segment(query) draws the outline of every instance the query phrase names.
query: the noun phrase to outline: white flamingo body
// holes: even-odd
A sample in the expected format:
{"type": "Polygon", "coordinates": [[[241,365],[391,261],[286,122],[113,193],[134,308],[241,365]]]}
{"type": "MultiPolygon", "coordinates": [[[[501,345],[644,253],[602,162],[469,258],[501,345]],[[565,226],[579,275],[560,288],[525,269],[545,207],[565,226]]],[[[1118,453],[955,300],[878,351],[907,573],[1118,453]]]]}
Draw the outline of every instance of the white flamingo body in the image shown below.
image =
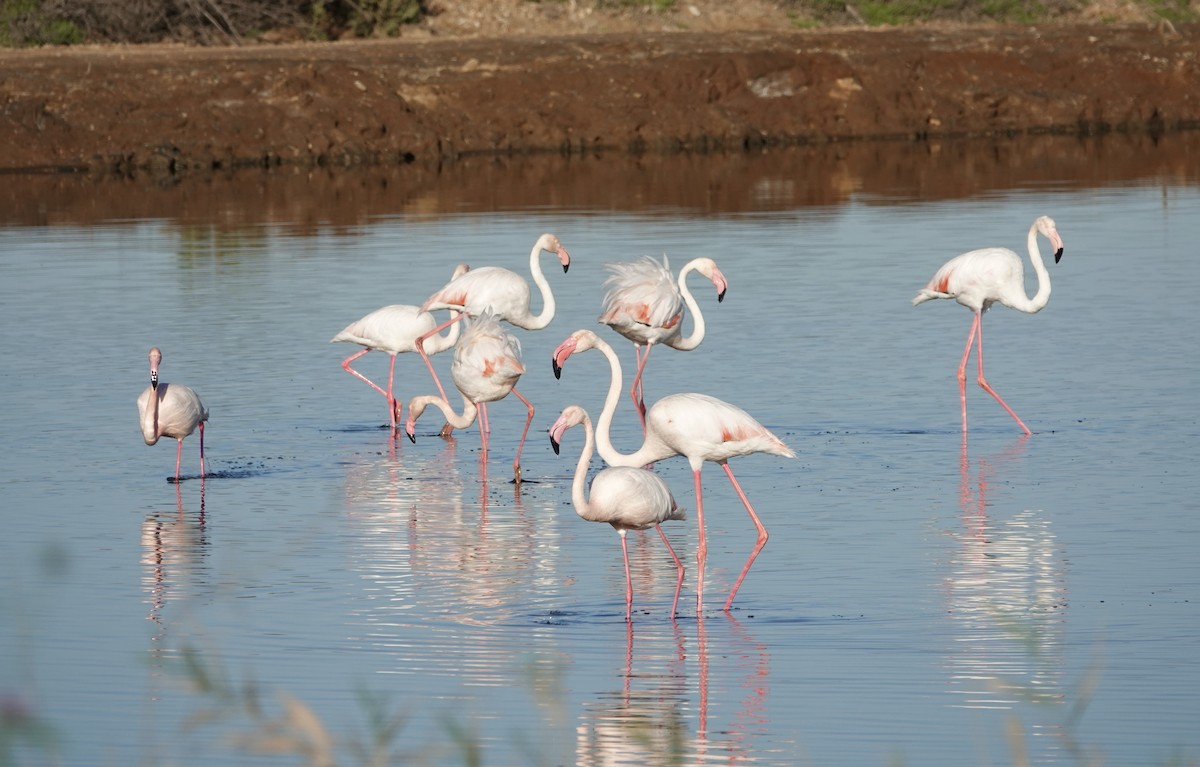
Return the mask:
{"type": "Polygon", "coordinates": [[[573,405],[564,409],[549,431],[553,448],[558,454],[564,431],[582,422],[585,429],[585,444],[577,464],[572,485],[572,503],[578,515],[585,520],[610,524],[621,535],[626,581],[627,620],[631,620],[632,588],[626,538],[628,530],[643,530],[655,527],[677,567],[677,581],[671,615],[675,615],[684,573],[683,566],[660,527],[663,521],[686,519],[686,513],[678,505],[666,484],[656,475],[644,469],[628,467],[611,467],[603,469],[593,477],[589,493],[585,491],[586,475],[594,448],[594,434],[591,420],[581,407],[573,405]]]}
{"type": "MultiPolygon", "coordinates": [[[[466,316],[476,317],[487,310],[498,320],[529,330],[541,329],[547,326],[555,314],[556,304],[550,286],[541,269],[540,255],[543,251],[556,254],[565,273],[570,267],[570,255],[555,235],[546,232],[538,238],[530,252],[529,267],[533,281],[539,289],[543,303],[542,311],[535,315],[531,313],[531,293],[527,282],[513,271],[498,267],[485,267],[457,276],[427,299],[421,308],[426,311],[448,309],[460,313],[417,338],[417,350],[430,365],[424,346],[425,340],[466,316]]],[[[438,390],[445,400],[444,391],[439,381],[438,390]]]]}
{"type": "MultiPolygon", "coordinates": [[[[440,353],[453,347],[459,336],[459,326],[453,325],[446,335],[436,335],[437,321],[433,314],[413,305],[395,304],[377,309],[349,325],[331,339],[330,343],[344,342],[357,344],[365,348],[343,360],[342,366],[347,372],[365,382],[388,400],[390,424],[394,431],[400,415],[401,406],[393,391],[396,355],[418,351],[417,340],[425,334],[433,335],[424,343],[423,356],[440,391],[441,387],[427,355],[440,353]],[[384,352],[390,356],[388,385],[386,390],[352,367],[351,363],[370,351],[384,352]]],[[[453,272],[453,279],[469,272],[469,266],[460,263],[453,272]]]]}
{"type": "Polygon", "coordinates": [[[648,410],[643,445],[631,454],[620,453],[613,447],[610,437],[611,422],[620,396],[622,377],[619,359],[610,346],[587,329],[574,332],[553,353],[553,366],[557,376],[564,362],[574,352],[596,348],[609,360],[611,380],[604,407],[596,428],[596,440],[599,453],[609,465],[639,467],[676,455],[686,456],[692,470],[696,495],[696,509],[699,534],[697,585],[697,610],[701,610],[703,598],[703,574],[707,548],[703,512],[701,469],[706,460],[719,463],[729,478],[758,531],[757,542],[724,604],[727,611],[754,560],[767,541],[767,533],[728,465],[728,460],[735,456],[761,452],[792,458],[796,455],[785,443],[742,409],[707,395],[691,393],[670,395],[659,400],[648,410]]]}
{"type": "MultiPolygon", "coordinates": [[[[454,418],[447,414],[447,423],[457,429],[473,423],[477,414],[481,421],[480,427],[485,465],[490,433],[486,403],[501,400],[511,392],[525,404],[528,410],[528,416],[514,462],[514,481],[520,483],[520,456],[529,426],[534,416],[534,407],[514,387],[525,370],[521,357],[520,343],[516,337],[502,330],[496,317],[486,308],[463,331],[456,347],[450,373],[465,402],[464,413],[454,418]]],[[[444,398],[423,397],[412,400],[405,430],[411,440],[415,441],[415,423],[427,405],[442,402],[444,415],[449,407],[444,398]],[[420,408],[414,412],[413,407],[418,404],[420,408]]]]}
{"type": "Polygon", "coordinates": [[[185,385],[160,382],[158,378],[158,369],[162,359],[162,352],[156,346],[148,352],[151,383],[139,396],[137,402],[143,439],[147,445],[155,445],[162,436],[177,439],[177,457],[175,479],[179,479],[183,440],[199,428],[201,477],[205,476],[203,435],[205,422],[209,419],[209,412],[195,391],[185,385]]]}
{"type": "Polygon", "coordinates": [[[974,317],[957,374],[959,382],[963,432],[967,432],[965,381],[965,371],[972,347],[977,344],[978,382],[1010,415],[1027,435],[1032,432],[986,381],[983,368],[982,315],[996,303],[1026,313],[1037,313],[1047,305],[1051,292],[1051,283],[1038,246],[1038,234],[1045,236],[1051,244],[1056,263],[1062,258],[1063,242],[1051,217],[1041,216],[1034,221],[1028,232],[1027,247],[1032,265],[1038,280],[1038,290],[1032,298],[1025,293],[1024,278],[1024,264],[1020,256],[1007,248],[991,247],[966,252],[946,262],[912,300],[914,306],[933,299],[952,299],[973,311],[974,317]]]}
{"type": "Polygon", "coordinates": [[[598,322],[609,326],[635,344],[637,367],[630,393],[645,431],[645,408],[642,382],[644,369],[652,347],[659,343],[683,351],[693,350],[702,342],[706,331],[704,317],[686,283],[687,275],[697,270],[710,280],[717,291],[718,303],[723,300],[727,287],[727,280],[711,258],[698,258],[690,261],[681,269],[677,279],[671,273],[665,255],[661,263],[647,256],[636,261],[605,265],[611,274],[605,284],[609,287],[598,322]],[[682,334],[684,305],[693,316],[693,330],[687,337],[682,334]]]}

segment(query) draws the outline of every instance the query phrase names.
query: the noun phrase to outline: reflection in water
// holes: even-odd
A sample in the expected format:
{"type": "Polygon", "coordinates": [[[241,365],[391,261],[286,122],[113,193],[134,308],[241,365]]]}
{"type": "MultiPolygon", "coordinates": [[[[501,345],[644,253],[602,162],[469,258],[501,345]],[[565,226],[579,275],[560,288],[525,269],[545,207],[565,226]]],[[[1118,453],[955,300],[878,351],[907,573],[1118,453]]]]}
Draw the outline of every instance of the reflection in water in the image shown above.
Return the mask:
{"type": "Polygon", "coordinates": [[[720,618],[722,629],[713,647],[703,615],[697,617],[694,649],[690,653],[679,621],[637,627],[642,638],[635,644],[633,623],[628,623],[621,690],[597,693],[598,700],[584,704],[576,734],[575,763],[579,766],[705,764],[754,764],[755,738],[768,730],[765,714],[769,657],[765,645],[753,638],[736,619],[727,613],[720,618]],[[736,706],[731,716],[716,727],[710,727],[710,704],[720,710],[736,706]],[[689,698],[694,686],[697,705],[693,710],[689,698]],[[696,730],[689,734],[688,721],[694,716],[696,730]],[[718,659],[714,677],[710,677],[714,670],[710,656],[718,659]],[[694,670],[694,683],[687,675],[694,670]]]}
{"type": "Polygon", "coordinates": [[[1197,182],[1200,132],[1184,132],[1155,137],[1143,134],[1117,134],[1081,139],[1075,136],[1023,136],[1020,140],[904,141],[860,141],[750,153],[581,157],[539,156],[466,158],[455,163],[357,169],[287,168],[175,179],[176,185],[165,188],[153,179],[58,175],[8,175],[0,189],[0,225],[98,224],[127,219],[160,219],[184,229],[193,228],[198,240],[190,250],[225,249],[207,229],[246,230],[249,238],[261,236],[264,224],[278,224],[294,234],[310,234],[326,227],[355,231],[384,215],[430,216],[546,208],[639,213],[686,210],[702,214],[778,211],[842,204],[857,194],[891,203],[908,199],[957,199],[986,192],[1036,185],[1080,189],[1149,181],[1184,184],[1197,182]]]}
{"type": "MultiPolygon", "coordinates": [[[[155,512],[148,515],[142,524],[141,537],[143,574],[142,581],[150,609],[147,617],[162,626],[161,611],[167,603],[194,595],[197,584],[204,579],[209,542],[206,529],[204,481],[200,478],[199,511],[194,515],[185,511],[181,484],[175,484],[177,508],[174,512],[155,512]]],[[[161,639],[161,633],[155,639],[161,639]]]]}
{"type": "MultiPolygon", "coordinates": [[[[989,519],[989,491],[1009,477],[1024,458],[1028,437],[1023,435],[999,455],[979,458],[972,468],[964,436],[960,460],[960,503],[962,527],[946,579],[948,615],[953,624],[954,645],[944,661],[950,676],[951,707],[1012,710],[1025,703],[1058,705],[1064,703],[1063,672],[1066,594],[1064,566],[1050,521],[1037,510],[1025,509],[1002,520],[989,519]]],[[[1061,726],[1035,729],[1035,734],[1061,736],[1061,726]]]]}

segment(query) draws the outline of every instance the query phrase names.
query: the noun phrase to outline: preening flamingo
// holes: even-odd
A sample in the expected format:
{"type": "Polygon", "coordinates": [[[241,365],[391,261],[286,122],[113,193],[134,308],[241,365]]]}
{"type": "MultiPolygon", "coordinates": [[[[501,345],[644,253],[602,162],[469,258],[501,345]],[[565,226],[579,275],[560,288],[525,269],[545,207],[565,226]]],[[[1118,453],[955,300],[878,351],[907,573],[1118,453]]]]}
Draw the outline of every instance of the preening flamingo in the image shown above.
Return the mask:
{"type": "Polygon", "coordinates": [[[137,401],[140,417],[141,432],[147,445],[155,445],[162,435],[178,440],[175,482],[179,481],[182,448],[183,439],[199,428],[200,452],[200,477],[205,477],[204,448],[204,426],[209,417],[209,412],[194,390],[182,384],[171,384],[159,381],[158,368],[162,360],[162,352],[156,347],[149,349],[150,385],[140,395],[137,401]]]}
{"type": "MultiPolygon", "coordinates": [[[[495,318],[524,329],[535,330],[545,328],[553,318],[556,308],[554,297],[540,266],[540,255],[543,251],[556,254],[565,273],[570,267],[570,255],[555,235],[547,233],[539,237],[530,252],[529,265],[533,280],[539,289],[544,306],[538,315],[531,314],[531,293],[528,283],[519,275],[507,269],[489,266],[475,269],[452,280],[428,298],[421,308],[425,311],[444,309],[456,310],[468,316],[477,316],[485,309],[490,309],[495,318]]],[[[425,340],[461,319],[459,314],[417,338],[417,351],[429,362],[422,345],[425,340]]]]}
{"type": "Polygon", "coordinates": [[[672,618],[676,614],[679,595],[684,576],[684,568],[659,525],[662,521],[686,519],[684,510],[678,506],[666,484],[656,475],[642,468],[624,467],[607,467],[595,475],[590,486],[590,499],[585,492],[586,475],[594,447],[594,433],[590,417],[580,406],[572,405],[564,409],[549,431],[553,451],[558,455],[564,431],[582,422],[585,430],[585,443],[576,467],[572,488],[572,502],[578,515],[585,520],[610,524],[620,534],[626,579],[627,620],[631,620],[632,602],[632,586],[626,536],[628,530],[644,530],[653,526],[661,537],[677,568],[677,583],[671,612],[672,618]]]}
{"type": "Polygon", "coordinates": [[[711,281],[717,292],[718,304],[724,299],[728,282],[711,258],[699,258],[689,261],[680,271],[677,279],[672,276],[665,255],[661,263],[648,256],[636,261],[604,265],[611,275],[604,284],[609,287],[598,322],[608,325],[635,344],[637,367],[630,394],[645,432],[645,408],[642,377],[653,344],[663,344],[682,351],[694,350],[705,336],[705,322],[700,309],[685,282],[691,271],[698,271],[711,281]],[[693,316],[693,332],[687,336],[682,336],[682,326],[684,303],[693,316]]]}
{"type": "MultiPolygon", "coordinates": [[[[385,397],[388,401],[390,425],[394,431],[401,414],[401,403],[393,395],[394,371],[397,354],[417,351],[416,339],[436,327],[438,323],[432,314],[412,305],[396,304],[380,308],[352,323],[332,338],[330,343],[345,342],[358,344],[366,348],[347,357],[341,364],[347,372],[365,382],[385,397]],[[382,351],[390,356],[388,384],[386,391],[351,366],[352,362],[371,351],[382,351]]],[[[435,335],[424,344],[426,362],[444,399],[445,394],[427,356],[452,348],[458,339],[460,326],[454,323],[446,335],[435,335]]],[[[453,272],[453,278],[458,278],[469,271],[469,265],[459,264],[453,272]]]]}
{"type": "Polygon", "coordinates": [[[554,374],[559,377],[564,363],[574,352],[597,349],[609,360],[612,380],[596,430],[598,452],[609,465],[640,467],[676,455],[687,457],[693,473],[699,540],[697,559],[697,610],[702,609],[704,568],[707,552],[700,471],[705,460],[721,464],[758,531],[756,544],[727,598],[724,609],[728,611],[739,588],[754,560],[768,539],[767,532],[727,463],[734,456],[762,452],[792,458],[796,455],[786,444],[743,410],[731,404],[704,394],[688,393],[669,395],[657,401],[647,412],[645,437],[642,446],[632,454],[618,453],[611,443],[610,430],[622,387],[622,373],[619,359],[611,347],[590,330],[582,329],[574,332],[555,349],[552,358],[554,374]]]}
{"type": "Polygon", "coordinates": [[[486,307],[482,313],[470,322],[456,345],[451,372],[452,379],[464,398],[464,413],[456,416],[444,397],[420,396],[410,401],[405,430],[410,439],[415,443],[415,423],[428,405],[435,405],[446,415],[447,423],[456,428],[466,428],[479,416],[485,471],[490,432],[486,403],[502,399],[511,392],[523,402],[529,411],[513,465],[515,483],[521,483],[520,455],[535,410],[531,403],[514,388],[525,368],[521,360],[520,343],[514,335],[502,331],[496,317],[486,307]]]}
{"type": "Polygon", "coordinates": [[[982,314],[996,303],[1027,313],[1036,313],[1047,305],[1051,292],[1051,283],[1038,246],[1038,233],[1049,239],[1057,264],[1062,257],[1063,243],[1053,220],[1047,216],[1041,216],[1034,221],[1028,232],[1027,247],[1038,282],[1038,290],[1031,299],[1025,293],[1023,261],[1015,252],[1006,248],[992,247],[966,252],[946,262],[912,300],[914,306],[932,299],[952,299],[973,311],[974,316],[957,374],[960,393],[963,434],[967,432],[965,371],[972,347],[977,342],[978,384],[1005,409],[1027,435],[1032,432],[985,379],[982,344],[982,314]]]}

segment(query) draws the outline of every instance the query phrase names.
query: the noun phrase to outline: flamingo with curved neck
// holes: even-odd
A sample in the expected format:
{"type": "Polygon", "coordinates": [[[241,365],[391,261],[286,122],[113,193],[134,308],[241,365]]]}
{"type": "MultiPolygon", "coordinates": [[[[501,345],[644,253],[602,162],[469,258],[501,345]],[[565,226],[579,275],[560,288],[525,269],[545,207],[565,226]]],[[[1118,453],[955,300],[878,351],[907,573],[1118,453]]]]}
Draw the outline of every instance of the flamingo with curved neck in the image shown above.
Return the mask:
{"type": "Polygon", "coordinates": [[[728,611],[738,590],[758,554],[767,542],[768,534],[728,464],[729,458],[761,452],[792,458],[795,454],[786,444],[741,408],[708,395],[693,393],[671,394],[657,401],[647,412],[645,436],[641,448],[630,454],[619,453],[611,444],[610,429],[622,387],[622,373],[619,360],[612,347],[589,330],[583,329],[574,332],[555,349],[552,358],[553,372],[559,378],[564,363],[574,352],[598,349],[609,361],[611,373],[610,387],[596,429],[597,450],[608,465],[640,467],[676,455],[686,456],[693,473],[699,540],[697,555],[697,611],[701,611],[703,601],[704,569],[707,553],[701,478],[701,469],[705,461],[717,462],[725,472],[757,529],[757,541],[725,603],[724,609],[728,611]]]}
{"type": "Polygon", "coordinates": [[[174,480],[179,483],[183,439],[199,428],[200,452],[200,479],[206,477],[204,454],[204,426],[209,417],[209,412],[193,389],[182,384],[170,384],[159,381],[158,370],[162,360],[162,353],[158,347],[152,347],[148,353],[150,372],[150,384],[139,396],[137,401],[143,438],[147,445],[155,445],[161,436],[165,436],[177,439],[177,457],[174,480]]]}
{"type": "Polygon", "coordinates": [[[672,276],[665,255],[661,264],[648,256],[636,261],[605,265],[611,274],[605,284],[610,288],[605,298],[602,312],[598,320],[634,343],[637,366],[630,393],[645,433],[645,412],[643,374],[652,347],[656,344],[664,344],[680,351],[692,351],[703,341],[706,328],[702,312],[686,283],[687,275],[696,270],[709,279],[717,291],[718,304],[724,300],[728,281],[711,258],[692,259],[681,269],[677,278],[672,276]],[[693,314],[693,331],[687,336],[682,336],[683,305],[693,314]]]}
{"type": "Polygon", "coordinates": [[[1051,281],[1038,246],[1038,234],[1045,236],[1050,242],[1057,264],[1063,255],[1063,243],[1052,218],[1042,215],[1033,222],[1027,236],[1027,250],[1038,281],[1038,289],[1032,298],[1025,293],[1023,262],[1019,255],[1007,248],[993,247],[966,252],[946,262],[912,300],[914,306],[933,299],[952,299],[973,311],[974,316],[957,373],[960,395],[963,434],[967,434],[966,391],[966,368],[972,348],[977,344],[978,384],[1000,404],[1017,423],[1027,436],[1032,432],[987,381],[984,375],[982,331],[982,315],[995,303],[1030,314],[1038,312],[1047,305],[1051,292],[1051,281]]]}
{"type": "Polygon", "coordinates": [[[591,482],[589,499],[586,487],[586,475],[594,447],[594,431],[588,414],[576,404],[564,409],[549,431],[551,444],[556,454],[560,452],[560,444],[566,430],[582,423],[585,431],[585,443],[577,463],[572,485],[572,502],[578,516],[588,521],[608,523],[620,534],[627,583],[626,594],[626,619],[631,621],[632,603],[632,587],[626,533],[630,530],[656,529],[677,567],[677,582],[671,610],[672,618],[676,615],[679,596],[685,569],[659,525],[662,521],[686,519],[685,511],[677,505],[668,487],[658,476],[644,469],[628,467],[608,467],[596,474],[591,482]]]}

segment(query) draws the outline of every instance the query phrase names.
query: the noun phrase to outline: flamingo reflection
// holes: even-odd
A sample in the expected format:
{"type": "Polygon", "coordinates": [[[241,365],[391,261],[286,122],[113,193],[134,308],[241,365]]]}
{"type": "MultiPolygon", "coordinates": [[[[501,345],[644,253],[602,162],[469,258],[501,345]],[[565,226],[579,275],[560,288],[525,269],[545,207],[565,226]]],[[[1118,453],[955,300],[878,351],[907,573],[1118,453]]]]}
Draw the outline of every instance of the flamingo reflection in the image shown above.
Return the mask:
{"type": "Polygon", "coordinates": [[[171,512],[155,512],[147,515],[141,526],[142,564],[143,568],[142,583],[150,608],[147,618],[162,625],[161,612],[169,601],[187,596],[194,590],[195,583],[188,582],[201,580],[209,543],[206,531],[204,481],[201,477],[198,513],[193,515],[185,511],[180,485],[176,484],[176,509],[171,512]]]}
{"type": "Polygon", "coordinates": [[[1064,565],[1051,523],[1036,508],[993,517],[989,512],[1004,496],[1004,486],[1024,462],[1028,435],[1024,435],[998,455],[979,458],[972,467],[964,438],[961,449],[959,498],[962,527],[944,579],[955,641],[945,660],[950,679],[951,707],[1010,710],[1025,702],[1060,704],[1064,698],[1062,686],[1066,596],[1064,565]]]}
{"type": "Polygon", "coordinates": [[[585,704],[576,733],[575,764],[581,767],[605,767],[618,764],[663,765],[703,763],[754,764],[755,737],[766,731],[765,709],[769,675],[769,656],[764,645],[755,638],[728,612],[719,619],[712,636],[703,616],[697,617],[695,641],[691,644],[677,621],[648,624],[637,628],[640,638],[635,648],[633,623],[626,623],[626,643],[620,690],[598,693],[596,701],[585,704]],[[719,723],[711,727],[710,704],[719,723]],[[732,708],[732,715],[722,716],[723,712],[732,708]]]}

